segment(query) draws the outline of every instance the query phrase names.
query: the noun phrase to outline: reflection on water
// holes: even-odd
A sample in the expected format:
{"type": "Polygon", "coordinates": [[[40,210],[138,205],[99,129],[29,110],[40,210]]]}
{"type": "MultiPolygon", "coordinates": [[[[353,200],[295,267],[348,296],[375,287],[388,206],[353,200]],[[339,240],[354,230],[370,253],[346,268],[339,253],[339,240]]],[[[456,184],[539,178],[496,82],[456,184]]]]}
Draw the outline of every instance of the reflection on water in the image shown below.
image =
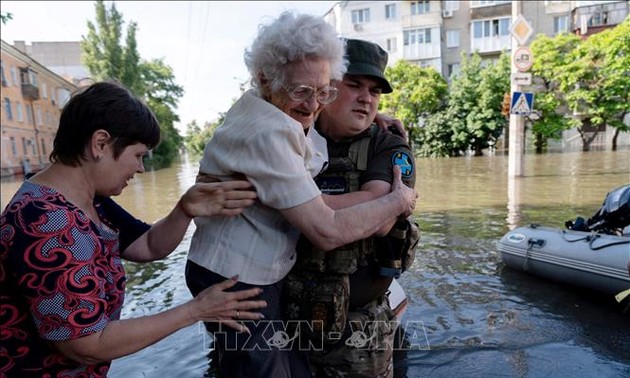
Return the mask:
{"type": "MultiPolygon", "coordinates": [[[[491,377],[587,376],[630,377],[630,329],[628,321],[611,299],[504,268],[495,249],[495,242],[513,226],[534,223],[563,228],[565,220],[592,216],[601,205],[607,192],[630,181],[630,150],[613,152],[598,151],[525,156],[524,175],[509,183],[507,176],[507,156],[443,159],[419,159],[417,185],[422,201],[415,214],[421,228],[422,235],[414,265],[400,280],[411,302],[402,323],[411,325],[405,335],[407,343],[418,345],[428,341],[428,347],[396,352],[396,377],[432,376],[491,377]]],[[[202,377],[207,368],[210,341],[201,327],[191,326],[140,352],[113,362],[110,377],[202,377]]],[[[152,314],[188,300],[190,296],[184,282],[184,264],[193,229],[192,225],[178,249],[164,261],[148,264],[126,264],[129,279],[123,317],[152,314]]],[[[198,164],[183,161],[171,168],[139,175],[116,200],[138,217],[153,222],[165,215],[194,180],[198,164]]],[[[6,204],[19,183],[2,182],[2,208],[6,204]]]]}

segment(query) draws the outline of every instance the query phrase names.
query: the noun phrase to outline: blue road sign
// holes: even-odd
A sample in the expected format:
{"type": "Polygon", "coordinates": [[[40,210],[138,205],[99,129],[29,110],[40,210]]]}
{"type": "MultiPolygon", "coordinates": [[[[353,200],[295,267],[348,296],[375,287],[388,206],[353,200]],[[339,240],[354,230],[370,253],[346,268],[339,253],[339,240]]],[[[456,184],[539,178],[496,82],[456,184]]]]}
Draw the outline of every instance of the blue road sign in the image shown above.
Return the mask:
{"type": "Polygon", "coordinates": [[[512,95],[510,111],[511,114],[520,115],[528,115],[532,113],[533,107],[533,93],[527,92],[513,92],[512,95]]]}

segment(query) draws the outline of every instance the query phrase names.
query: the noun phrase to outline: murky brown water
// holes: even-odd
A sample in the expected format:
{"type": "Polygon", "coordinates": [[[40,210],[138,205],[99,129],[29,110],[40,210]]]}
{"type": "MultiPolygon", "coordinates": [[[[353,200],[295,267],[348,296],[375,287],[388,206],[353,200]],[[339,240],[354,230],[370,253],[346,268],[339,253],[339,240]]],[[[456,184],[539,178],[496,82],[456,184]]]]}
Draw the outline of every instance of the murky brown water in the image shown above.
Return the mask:
{"type": "MultiPolygon", "coordinates": [[[[504,377],[591,376],[630,377],[630,320],[607,298],[523,274],[502,266],[494,243],[513,226],[535,223],[562,228],[565,221],[580,216],[589,217],[599,208],[607,192],[630,181],[630,149],[616,152],[604,151],[526,155],[524,163],[524,176],[508,183],[507,156],[418,160],[417,186],[422,200],[415,214],[421,226],[422,236],[414,266],[400,280],[411,302],[402,323],[415,325],[407,329],[406,338],[409,343],[426,347],[399,352],[396,357],[396,377],[504,377]]],[[[178,332],[150,348],[114,362],[110,377],[202,377],[208,365],[207,352],[210,341],[200,327],[194,326],[178,332]]],[[[165,261],[144,265],[127,264],[129,282],[123,317],[141,316],[163,310],[190,298],[183,276],[186,253],[192,233],[192,225],[180,247],[165,261]]],[[[154,221],[168,212],[184,190],[193,183],[197,168],[196,162],[183,161],[171,168],[139,175],[116,200],[136,216],[148,221],[154,221]]],[[[1,185],[3,208],[20,183],[5,180],[1,185]]]]}

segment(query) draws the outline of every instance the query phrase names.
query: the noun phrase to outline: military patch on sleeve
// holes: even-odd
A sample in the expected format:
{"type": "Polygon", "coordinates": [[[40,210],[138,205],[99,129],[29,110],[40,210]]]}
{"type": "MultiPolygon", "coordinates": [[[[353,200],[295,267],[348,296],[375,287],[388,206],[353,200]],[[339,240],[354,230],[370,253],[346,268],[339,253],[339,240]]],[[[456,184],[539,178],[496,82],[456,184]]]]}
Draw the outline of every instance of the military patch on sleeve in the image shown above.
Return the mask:
{"type": "Polygon", "coordinates": [[[393,165],[397,165],[401,168],[402,178],[406,179],[411,177],[413,173],[413,166],[411,158],[406,152],[398,151],[392,157],[392,161],[393,165]]]}

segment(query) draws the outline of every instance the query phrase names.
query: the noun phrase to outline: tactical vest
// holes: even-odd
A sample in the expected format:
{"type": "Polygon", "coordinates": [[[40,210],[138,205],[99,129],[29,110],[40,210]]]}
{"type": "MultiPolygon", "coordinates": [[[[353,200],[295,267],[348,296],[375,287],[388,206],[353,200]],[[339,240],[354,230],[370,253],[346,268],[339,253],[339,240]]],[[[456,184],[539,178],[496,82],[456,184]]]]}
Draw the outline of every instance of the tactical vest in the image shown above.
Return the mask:
{"type": "MultiPolygon", "coordinates": [[[[296,265],[297,269],[313,272],[322,272],[342,274],[353,274],[357,269],[358,264],[367,264],[366,258],[374,252],[374,237],[350,243],[330,252],[326,252],[315,247],[306,239],[302,236],[299,241],[297,249],[298,253],[296,265]]],[[[376,126],[373,125],[363,137],[352,142],[349,148],[347,156],[335,157],[329,157],[328,168],[315,179],[322,193],[334,195],[358,191],[360,187],[360,175],[367,169],[369,145],[376,126]]]]}
{"type": "MultiPolygon", "coordinates": [[[[357,271],[358,266],[369,266],[377,274],[389,277],[398,277],[405,267],[406,262],[408,267],[413,261],[415,247],[419,236],[417,224],[409,219],[399,220],[385,239],[372,237],[345,245],[329,252],[316,248],[302,235],[298,241],[296,265],[285,279],[283,294],[286,306],[285,316],[287,320],[311,320],[312,329],[305,328],[301,331],[315,342],[333,343],[338,342],[338,336],[346,330],[350,295],[349,276],[357,271]],[[391,259],[391,248],[407,251],[411,259],[399,256],[391,259]],[[377,249],[383,251],[376,254],[377,249]]],[[[360,190],[360,175],[367,169],[370,141],[378,127],[373,125],[363,137],[352,142],[349,148],[347,156],[329,157],[329,164],[326,171],[317,176],[316,181],[323,194],[342,194],[360,190]]]]}

